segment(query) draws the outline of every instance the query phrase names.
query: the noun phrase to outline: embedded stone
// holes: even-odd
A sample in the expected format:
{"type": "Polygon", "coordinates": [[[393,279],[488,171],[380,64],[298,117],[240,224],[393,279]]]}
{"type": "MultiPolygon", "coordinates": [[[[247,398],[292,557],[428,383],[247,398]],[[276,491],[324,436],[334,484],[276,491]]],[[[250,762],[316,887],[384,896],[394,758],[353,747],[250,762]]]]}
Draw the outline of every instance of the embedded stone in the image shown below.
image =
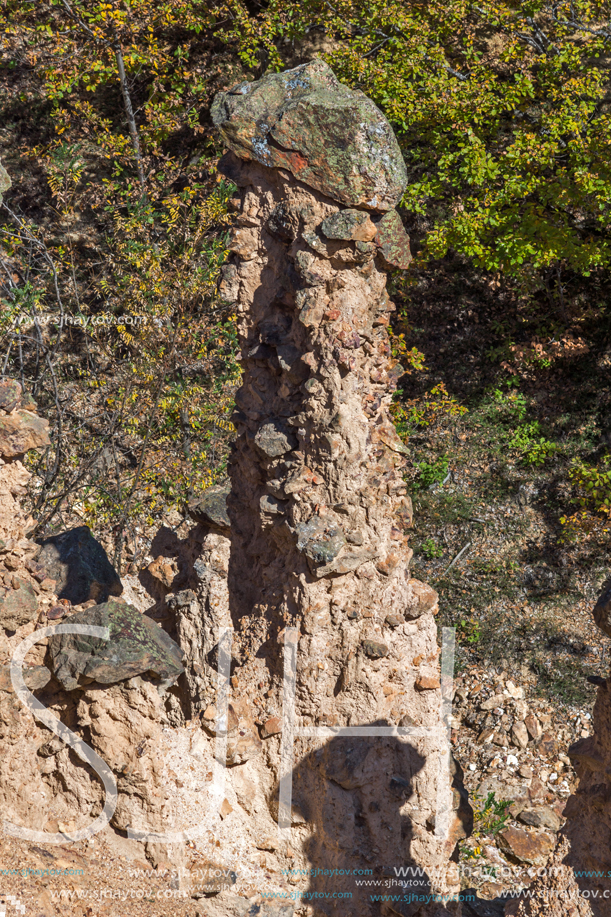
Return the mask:
{"type": "Polygon", "coordinates": [[[26,411],[19,410],[10,414],[0,414],[0,457],[11,459],[21,455],[34,448],[40,448],[50,445],[49,431],[49,422],[45,419],[26,411]]]}
{"type": "Polygon", "coordinates": [[[296,448],[298,444],[296,437],[288,431],[283,423],[277,420],[273,420],[261,426],[255,436],[255,442],[258,448],[268,457],[273,458],[278,457],[296,448]]]}
{"type": "Polygon", "coordinates": [[[423,673],[418,676],[415,682],[415,688],[419,691],[435,690],[440,688],[440,680],[438,676],[434,675],[428,675],[423,673]]]}
{"type": "Polygon", "coordinates": [[[369,658],[376,659],[386,657],[390,652],[390,648],[384,643],[368,639],[363,641],[362,645],[365,653],[369,658]]]}
{"type": "Polygon", "coordinates": [[[337,556],[346,542],[343,530],[334,521],[318,516],[314,516],[307,522],[297,524],[296,531],[298,536],[297,549],[315,564],[327,564],[337,556]]]}
{"type": "Polygon", "coordinates": [[[231,490],[231,485],[226,485],[209,487],[199,499],[190,503],[188,509],[189,514],[195,521],[211,524],[226,530],[230,528],[231,523],[227,510],[227,498],[231,490]]]}
{"type": "Polygon", "coordinates": [[[326,63],[318,59],[282,73],[271,73],[254,82],[243,82],[216,96],[211,109],[212,119],[230,149],[242,159],[253,159],[266,166],[286,169],[305,184],[350,207],[360,207],[383,212],[390,210],[399,202],[407,183],[406,168],[396,139],[389,123],[374,103],[363,94],[340,83],[326,63]]]}
{"type": "Polygon", "coordinates": [[[3,166],[0,163],[0,203],[2,200],[2,193],[8,190],[11,186],[11,181],[8,174],[3,166]]]}
{"type": "Polygon", "coordinates": [[[366,212],[350,209],[346,209],[332,214],[322,222],[322,232],[328,239],[335,240],[370,242],[374,239],[378,231],[366,212]]]}
{"type": "Polygon", "coordinates": [[[15,631],[19,627],[32,621],[36,618],[38,610],[38,600],[31,584],[13,577],[13,585],[17,582],[16,588],[0,591],[0,625],[7,630],[15,631]]]}
{"type": "Polygon", "coordinates": [[[6,380],[0,383],[0,410],[8,414],[21,404],[22,398],[22,387],[17,381],[11,380],[6,380]]]}
{"type": "Polygon", "coordinates": [[[404,623],[404,619],[400,616],[395,614],[390,614],[386,616],[385,621],[386,624],[391,627],[394,628],[398,627],[400,624],[404,623]]]}
{"type": "Polygon", "coordinates": [[[409,620],[415,619],[426,613],[432,612],[438,602],[438,594],[431,586],[416,579],[411,578],[409,584],[412,595],[412,600],[405,610],[405,617],[409,620]]]}
{"type": "Polygon", "coordinates": [[[262,743],[257,731],[256,727],[252,721],[247,721],[240,719],[239,727],[233,734],[228,736],[226,765],[231,767],[242,764],[259,754],[262,748],[262,743]]]}
{"type": "MultiPolygon", "coordinates": [[[[26,664],[22,670],[23,679],[27,688],[31,691],[41,690],[48,684],[51,678],[51,673],[47,667],[43,665],[38,665],[30,666],[26,664]]],[[[9,693],[14,693],[10,672],[10,665],[2,665],[0,668],[0,692],[9,693]]]]}
{"type": "Polygon", "coordinates": [[[261,729],[261,735],[263,739],[278,734],[282,731],[281,721],[279,717],[270,717],[263,725],[261,729]]]}
{"type": "Polygon", "coordinates": [[[554,832],[558,832],[561,826],[562,821],[559,815],[553,809],[548,806],[537,806],[523,809],[517,817],[523,823],[530,826],[540,828],[546,828],[554,832]]]}
{"type": "Polygon", "coordinates": [[[316,570],[316,576],[320,578],[332,574],[345,574],[356,570],[376,557],[376,550],[367,548],[362,550],[347,549],[343,550],[340,556],[316,570]]]}
{"type": "Polygon", "coordinates": [[[49,649],[53,671],[65,690],[73,690],[78,687],[80,676],[105,684],[113,684],[148,672],[160,678],[165,685],[175,682],[184,670],[182,664],[182,650],[152,619],[142,614],[133,606],[111,600],[70,616],[70,625],[76,624],[109,628],[110,636],[108,640],[86,634],[57,634],[49,638],[49,649]]]}
{"type": "Polygon", "coordinates": [[[111,596],[117,596],[122,593],[123,587],[119,576],[109,560],[103,547],[95,538],[87,526],[80,526],[43,540],[38,562],[46,571],[46,577],[56,582],[55,590],[59,598],[66,598],[75,606],[92,599],[99,603],[103,603],[111,596]]]}
{"type": "Polygon", "coordinates": [[[262,512],[270,514],[282,514],[284,511],[284,503],[271,495],[265,494],[260,498],[260,508],[262,512]]]}
{"type": "Polygon", "coordinates": [[[394,268],[407,269],[412,260],[409,237],[405,230],[398,212],[393,210],[384,215],[377,224],[377,232],[374,240],[378,248],[378,254],[382,261],[385,269],[389,270],[394,268]]]}

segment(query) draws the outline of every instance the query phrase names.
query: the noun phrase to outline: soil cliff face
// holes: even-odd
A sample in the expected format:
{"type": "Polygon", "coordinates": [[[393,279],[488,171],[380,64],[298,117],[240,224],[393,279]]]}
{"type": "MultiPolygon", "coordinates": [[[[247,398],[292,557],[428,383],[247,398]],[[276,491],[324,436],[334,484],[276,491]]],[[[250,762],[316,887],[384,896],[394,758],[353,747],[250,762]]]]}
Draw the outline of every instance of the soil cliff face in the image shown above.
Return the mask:
{"type": "MultiPolygon", "coordinates": [[[[286,627],[298,628],[296,720],[299,726],[439,725],[440,693],[435,591],[409,576],[410,550],[405,532],[411,520],[411,505],[402,476],[403,450],[387,411],[401,368],[391,359],[387,328],[392,303],[387,295],[385,267],[409,262],[409,242],[394,209],[405,187],[404,167],[392,130],[369,99],[340,85],[325,64],[317,62],[237,87],[216,99],[212,114],[230,149],[219,167],[238,188],[232,262],[224,269],[223,294],[236,305],[244,371],[235,418],[238,436],[231,463],[229,601],[236,634],[233,651],[240,685],[264,686],[281,709],[282,649],[286,627]]],[[[319,828],[318,855],[327,847],[325,866],[382,864],[387,870],[408,863],[422,867],[440,896],[456,890],[456,870],[450,860],[466,814],[452,815],[449,840],[434,835],[440,739],[426,736],[405,742],[395,738],[334,740],[316,756],[317,740],[296,739],[295,764],[301,778],[295,797],[319,828]]],[[[453,905],[411,903],[393,905],[402,914],[454,913],[453,905]]]]}

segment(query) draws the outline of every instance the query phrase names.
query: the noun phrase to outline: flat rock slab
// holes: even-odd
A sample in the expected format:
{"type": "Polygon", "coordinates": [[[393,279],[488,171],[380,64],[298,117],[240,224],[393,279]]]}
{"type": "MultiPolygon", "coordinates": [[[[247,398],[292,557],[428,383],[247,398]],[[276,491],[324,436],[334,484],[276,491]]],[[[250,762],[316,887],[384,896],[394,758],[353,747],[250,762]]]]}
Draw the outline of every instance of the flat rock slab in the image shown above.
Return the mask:
{"type": "Polygon", "coordinates": [[[518,828],[510,826],[501,830],[498,834],[498,847],[511,858],[521,863],[537,866],[545,865],[554,848],[555,840],[551,835],[542,833],[530,833],[518,828]]]}
{"type": "Polygon", "coordinates": [[[80,675],[103,684],[111,684],[145,673],[156,675],[166,684],[174,682],[184,670],[182,664],[182,650],[153,620],[142,614],[132,606],[111,600],[72,615],[68,623],[110,628],[110,640],[105,640],[89,635],[55,635],[48,640],[53,672],[66,690],[74,690],[79,684],[80,675]]]}
{"type": "Polygon", "coordinates": [[[269,74],[257,81],[240,83],[227,92],[218,93],[211,108],[212,120],[230,149],[242,159],[253,159],[266,166],[286,169],[307,185],[348,206],[384,212],[395,208],[407,184],[406,168],[391,126],[375,104],[359,91],[354,91],[339,82],[327,64],[319,59],[287,71],[269,74]]]}
{"type": "Polygon", "coordinates": [[[42,541],[42,549],[38,557],[38,563],[45,568],[47,577],[56,581],[56,592],[59,598],[65,598],[75,605],[91,600],[101,603],[107,601],[110,596],[119,596],[123,590],[120,577],[110,562],[102,545],[96,540],[87,526],[80,526],[49,538],[42,541]]]}

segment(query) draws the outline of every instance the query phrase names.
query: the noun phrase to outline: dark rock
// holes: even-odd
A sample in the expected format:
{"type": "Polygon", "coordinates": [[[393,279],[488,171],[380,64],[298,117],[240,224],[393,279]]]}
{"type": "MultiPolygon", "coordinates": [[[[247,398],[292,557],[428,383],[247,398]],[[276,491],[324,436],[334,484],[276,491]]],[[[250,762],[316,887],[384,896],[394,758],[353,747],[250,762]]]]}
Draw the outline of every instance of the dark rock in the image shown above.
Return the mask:
{"type": "Polygon", "coordinates": [[[377,233],[374,240],[378,247],[378,253],[386,270],[394,268],[406,269],[412,261],[409,237],[404,228],[400,217],[396,210],[392,210],[381,218],[377,225],[377,233]]]}
{"type": "Polygon", "coordinates": [[[67,599],[75,606],[92,599],[99,603],[106,602],[110,596],[118,596],[124,591],[119,576],[111,564],[103,547],[94,537],[87,526],[81,526],[43,540],[38,562],[47,570],[47,577],[56,581],[56,590],[58,597],[67,599]]]}
{"type": "Polygon", "coordinates": [[[388,646],[384,643],[369,639],[365,639],[362,644],[364,652],[369,657],[375,659],[382,658],[389,655],[390,650],[388,646]]]}
{"type": "Polygon", "coordinates": [[[298,225],[295,216],[286,203],[280,202],[272,212],[267,222],[267,227],[270,232],[284,241],[291,241],[297,236],[298,225]]]}
{"type": "Polygon", "coordinates": [[[230,529],[230,519],[227,510],[227,498],[231,490],[231,484],[209,487],[200,498],[190,503],[188,509],[189,514],[195,521],[211,524],[225,530],[230,529]]]}
{"type": "Polygon", "coordinates": [[[288,344],[282,344],[277,346],[277,356],[279,365],[282,370],[287,373],[291,380],[297,383],[303,380],[308,374],[308,369],[301,361],[301,353],[295,346],[288,344]]]}
{"type": "Polygon", "coordinates": [[[69,623],[110,628],[110,640],[87,635],[56,635],[49,638],[49,648],[53,670],[57,678],[66,690],[72,690],[79,686],[79,675],[103,684],[111,684],[145,673],[156,675],[166,684],[174,682],[184,670],[182,664],[182,650],[153,620],[129,605],[111,600],[72,615],[69,623]]]}
{"type": "Polygon", "coordinates": [[[333,521],[326,520],[325,517],[313,516],[308,522],[297,524],[296,531],[298,536],[297,549],[315,564],[327,564],[337,556],[346,542],[343,530],[333,521]]]}
{"type": "Polygon", "coordinates": [[[34,448],[41,448],[49,445],[50,441],[48,432],[49,426],[48,421],[29,412],[19,410],[9,415],[0,414],[0,455],[5,458],[15,458],[34,448]]]}
{"type": "Polygon", "coordinates": [[[22,388],[20,384],[13,380],[6,380],[0,383],[0,410],[4,412],[9,413],[17,407],[21,406],[22,396],[22,388]]]}
{"type": "Polygon", "coordinates": [[[221,277],[218,288],[221,298],[228,303],[232,303],[237,300],[239,293],[239,277],[236,266],[232,264],[226,264],[221,269],[221,277]]]}
{"type": "Polygon", "coordinates": [[[256,82],[244,82],[216,96],[211,111],[213,121],[231,150],[243,159],[254,159],[266,166],[287,169],[298,179],[343,204],[379,211],[391,210],[400,199],[407,182],[405,165],[390,125],[374,103],[363,94],[341,84],[323,60],[315,60],[289,71],[269,74],[256,82]]]}
{"type": "Polygon", "coordinates": [[[544,732],[538,743],[537,749],[539,754],[546,756],[551,757],[557,754],[559,749],[556,737],[551,732],[544,732]]]}
{"type": "Polygon", "coordinates": [[[600,688],[607,689],[607,683],[606,679],[600,676],[588,676],[586,679],[588,683],[600,688]]]}
{"type": "Polygon", "coordinates": [[[278,420],[274,420],[261,426],[255,436],[255,442],[260,451],[270,458],[278,457],[296,448],[298,444],[296,437],[286,428],[285,424],[278,420]]]}
{"type": "Polygon", "coordinates": [[[540,828],[546,828],[554,832],[558,832],[561,825],[561,819],[557,813],[548,806],[538,806],[530,808],[526,808],[521,811],[518,817],[520,821],[529,826],[540,828]]]}
{"type": "Polygon", "coordinates": [[[602,771],[605,765],[604,760],[594,736],[590,736],[579,739],[568,747],[568,755],[574,767],[580,766],[588,770],[595,772],[602,771]]]}
{"type": "Polygon", "coordinates": [[[35,619],[38,611],[38,600],[31,584],[19,579],[17,588],[5,590],[0,590],[0,626],[7,630],[15,631],[19,627],[35,619]]]}
{"type": "Polygon", "coordinates": [[[362,211],[348,209],[332,214],[322,222],[322,231],[327,238],[332,240],[359,241],[365,243],[370,242],[375,237],[377,230],[369,218],[368,214],[362,211]]]}

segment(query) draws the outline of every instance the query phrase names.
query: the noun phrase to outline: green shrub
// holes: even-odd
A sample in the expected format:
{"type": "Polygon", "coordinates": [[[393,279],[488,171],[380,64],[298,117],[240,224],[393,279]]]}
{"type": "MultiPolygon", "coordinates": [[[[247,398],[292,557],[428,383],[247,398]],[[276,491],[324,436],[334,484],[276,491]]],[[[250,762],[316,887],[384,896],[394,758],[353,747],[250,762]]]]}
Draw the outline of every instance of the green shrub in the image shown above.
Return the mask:
{"type": "Polygon", "coordinates": [[[448,456],[444,454],[432,462],[422,461],[417,464],[418,472],[414,482],[414,491],[427,490],[435,484],[442,483],[446,478],[448,474],[449,460],[448,456]]]}
{"type": "Polygon", "coordinates": [[[522,463],[528,466],[540,466],[557,451],[558,445],[539,435],[541,431],[537,420],[526,424],[523,424],[516,428],[508,443],[510,449],[519,451],[522,463]]]}

